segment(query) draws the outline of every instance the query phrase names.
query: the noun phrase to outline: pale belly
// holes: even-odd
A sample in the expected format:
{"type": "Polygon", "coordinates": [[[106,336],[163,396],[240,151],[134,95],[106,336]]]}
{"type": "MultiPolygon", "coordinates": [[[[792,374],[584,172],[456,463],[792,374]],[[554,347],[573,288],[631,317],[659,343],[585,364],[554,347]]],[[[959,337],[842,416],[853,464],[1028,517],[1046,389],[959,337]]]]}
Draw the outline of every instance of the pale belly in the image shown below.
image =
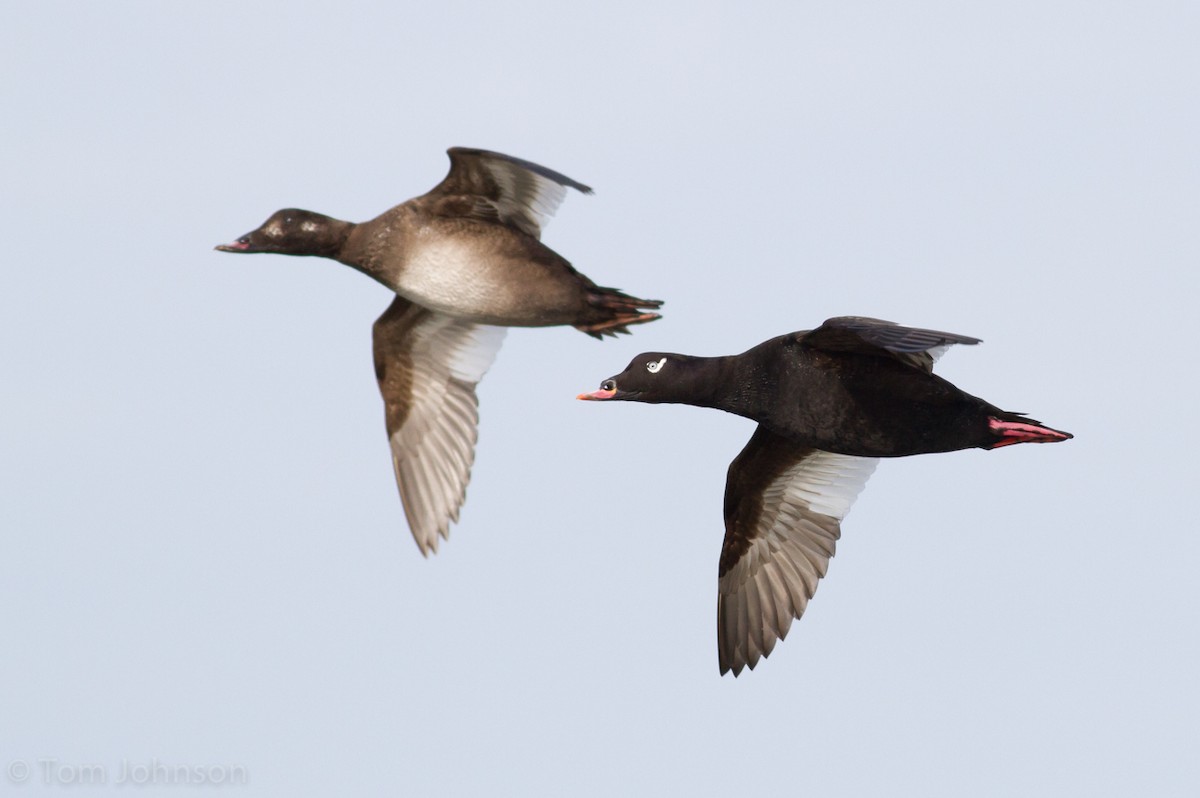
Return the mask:
{"type": "Polygon", "coordinates": [[[409,254],[396,292],[430,309],[455,317],[488,324],[535,326],[569,323],[580,310],[581,292],[575,279],[563,270],[525,258],[511,257],[488,246],[486,241],[465,237],[425,236],[419,234],[409,241],[409,254]]]}

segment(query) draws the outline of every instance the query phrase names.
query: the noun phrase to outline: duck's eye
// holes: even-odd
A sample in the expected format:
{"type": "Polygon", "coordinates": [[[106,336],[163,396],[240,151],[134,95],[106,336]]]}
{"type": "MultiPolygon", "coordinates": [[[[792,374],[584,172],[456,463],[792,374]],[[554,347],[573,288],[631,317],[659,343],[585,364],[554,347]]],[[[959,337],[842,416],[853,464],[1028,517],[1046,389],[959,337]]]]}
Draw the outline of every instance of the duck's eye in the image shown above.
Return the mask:
{"type": "Polygon", "coordinates": [[[602,391],[616,391],[616,385],[615,380],[609,379],[603,382],[600,387],[602,391]]]}
{"type": "Polygon", "coordinates": [[[646,370],[652,374],[660,372],[666,361],[665,357],[656,362],[652,361],[646,363],[646,370]]]}

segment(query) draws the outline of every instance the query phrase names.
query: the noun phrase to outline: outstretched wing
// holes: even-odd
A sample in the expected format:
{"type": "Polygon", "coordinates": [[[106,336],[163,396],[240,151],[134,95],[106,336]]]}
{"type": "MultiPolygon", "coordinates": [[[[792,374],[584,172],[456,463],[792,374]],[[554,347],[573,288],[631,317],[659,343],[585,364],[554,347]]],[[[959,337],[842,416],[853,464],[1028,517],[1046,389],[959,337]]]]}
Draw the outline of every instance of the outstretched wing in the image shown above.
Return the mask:
{"type": "Polygon", "coordinates": [[[840,533],[840,523],[877,464],[877,459],[846,456],[800,446],[760,426],[729,468],[725,498],[726,533],[720,560],[718,590],[718,649],[721,674],[732,670],[735,676],[771,653],[776,642],[785,637],[794,618],[800,618],[826,571],[840,533]]]}
{"type": "Polygon", "coordinates": [[[565,198],[567,186],[589,195],[591,188],[555,171],[534,163],[499,153],[484,150],[455,147],[447,151],[452,165],[445,179],[425,196],[443,201],[434,206],[452,215],[469,216],[511,225],[536,238],[540,237],[541,230],[565,198]]]}
{"type": "Polygon", "coordinates": [[[801,335],[802,344],[829,351],[854,352],[879,354],[881,350],[894,357],[926,371],[932,371],[933,362],[950,346],[956,344],[974,345],[982,341],[973,337],[927,329],[906,327],[892,322],[865,317],[848,317],[829,318],[819,328],[801,335]]]}
{"type": "Polygon", "coordinates": [[[375,369],[385,407],[387,431],[400,495],[412,533],[423,554],[437,551],[438,537],[448,538],[450,522],[458,520],[473,462],[478,420],[475,387],[495,358],[505,335],[505,328],[467,323],[435,312],[397,297],[373,327],[375,369]]]}

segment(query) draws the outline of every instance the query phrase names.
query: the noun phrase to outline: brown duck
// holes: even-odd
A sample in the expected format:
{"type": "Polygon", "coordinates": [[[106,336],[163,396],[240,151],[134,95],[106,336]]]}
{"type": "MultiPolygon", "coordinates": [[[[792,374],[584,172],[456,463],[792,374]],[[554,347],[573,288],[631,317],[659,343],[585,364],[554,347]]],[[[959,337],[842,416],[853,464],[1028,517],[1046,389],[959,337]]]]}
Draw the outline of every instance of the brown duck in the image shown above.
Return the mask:
{"type": "Polygon", "coordinates": [[[1010,413],[962,391],[931,371],[935,358],[951,344],[978,344],[980,339],[860,317],[829,318],[820,328],[773,338],[737,356],[698,357],[658,352],[638,354],[624,372],[604,381],[597,391],[579,395],[579,399],[688,404],[719,409],[753,419],[760,425],[728,470],[724,506],[726,532],[719,564],[718,603],[718,653],[721,673],[751,668],[786,636],[793,618],[800,618],[834,554],[842,520],[880,458],[977,448],[990,449],[1020,443],[1065,441],[1073,436],[1015,413],[1010,413]]]}
{"type": "Polygon", "coordinates": [[[449,175],[430,192],[394,207],[371,221],[356,224],[302,209],[280,209],[258,228],[217,251],[322,256],[346,264],[377,280],[397,295],[373,327],[374,359],[400,495],[412,533],[424,555],[437,550],[439,536],[445,538],[464,501],[477,437],[478,414],[475,387],[493,361],[507,328],[570,325],[597,338],[629,331],[627,326],[657,320],[661,301],[638,299],[611,288],[598,286],[540,241],[541,230],[571,187],[587,195],[592,189],[548,168],[503,154],[475,149],[451,148],[449,175]]]}

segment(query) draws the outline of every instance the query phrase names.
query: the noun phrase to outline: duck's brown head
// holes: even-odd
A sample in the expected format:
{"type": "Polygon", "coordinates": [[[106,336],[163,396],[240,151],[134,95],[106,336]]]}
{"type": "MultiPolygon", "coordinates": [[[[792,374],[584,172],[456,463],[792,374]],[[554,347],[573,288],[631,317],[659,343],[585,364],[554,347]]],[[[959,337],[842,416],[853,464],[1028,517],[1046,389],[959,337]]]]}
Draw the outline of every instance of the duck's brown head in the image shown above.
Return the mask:
{"type": "Polygon", "coordinates": [[[349,232],[350,224],[315,212],[295,208],[278,210],[258,228],[242,236],[230,244],[218,245],[215,249],[219,251],[241,253],[273,253],[293,255],[336,257],[349,232]]]}

